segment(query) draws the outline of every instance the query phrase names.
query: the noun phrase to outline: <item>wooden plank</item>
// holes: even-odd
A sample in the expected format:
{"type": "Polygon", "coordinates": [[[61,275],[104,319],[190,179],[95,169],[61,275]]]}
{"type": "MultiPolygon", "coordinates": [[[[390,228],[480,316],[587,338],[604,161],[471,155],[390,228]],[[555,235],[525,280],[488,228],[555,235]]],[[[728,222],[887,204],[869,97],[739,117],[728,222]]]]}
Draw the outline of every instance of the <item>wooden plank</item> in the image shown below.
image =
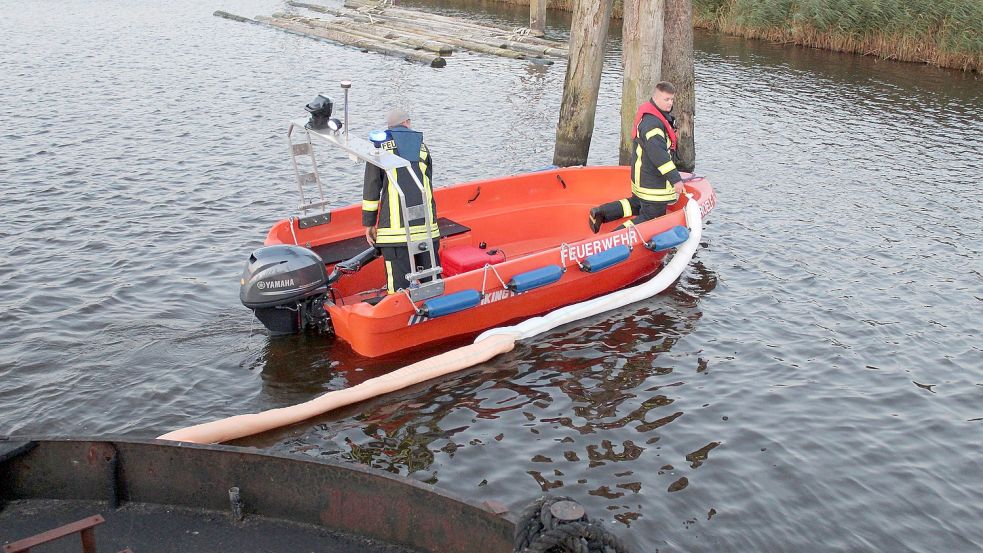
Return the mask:
{"type": "Polygon", "coordinates": [[[384,43],[389,42],[395,46],[431,51],[439,55],[446,55],[453,54],[454,46],[414,34],[389,31],[383,27],[373,27],[357,23],[350,20],[346,23],[342,20],[329,21],[320,19],[308,18],[290,14],[282,14],[274,13],[273,18],[297,22],[338,32],[354,34],[370,40],[376,40],[384,43]]]}
{"type": "MultiPolygon", "coordinates": [[[[514,29],[489,23],[474,23],[462,18],[438,15],[418,10],[396,7],[389,7],[376,11],[353,11],[374,17],[385,17],[396,18],[403,21],[411,21],[418,25],[428,23],[433,26],[439,26],[444,32],[455,34],[475,32],[492,35],[498,37],[511,37],[510,40],[561,49],[564,47],[563,43],[532,36],[525,36],[517,33],[521,28],[514,29]]],[[[363,9],[372,6],[377,6],[377,2],[370,2],[365,5],[346,1],[346,6],[363,6],[363,9]]],[[[288,4],[295,5],[300,4],[292,0],[288,0],[288,4]]]]}
{"type": "Polygon", "coordinates": [[[554,48],[529,44],[501,39],[472,37],[467,40],[498,48],[506,49],[541,57],[546,56],[565,60],[568,56],[566,50],[561,50],[554,48]]]}
{"type": "Polygon", "coordinates": [[[495,26],[471,23],[463,19],[440,16],[420,11],[400,8],[387,8],[383,11],[365,11],[353,10],[341,11],[318,5],[306,3],[295,0],[287,0],[289,5],[340,17],[346,17],[360,23],[368,23],[374,25],[385,25],[390,28],[402,31],[423,34],[434,40],[448,42],[448,37],[480,42],[498,47],[504,47],[525,53],[566,59],[568,53],[563,43],[514,34],[511,30],[495,26]],[[526,45],[526,49],[512,45],[526,45]]]}
{"type": "MultiPolygon", "coordinates": [[[[452,46],[459,48],[481,53],[522,60],[527,58],[526,54],[494,45],[487,44],[473,40],[469,38],[463,38],[455,36],[442,36],[440,40],[452,46]]],[[[371,18],[367,16],[357,16],[351,17],[354,21],[376,25],[378,23],[371,23],[373,18],[386,23],[385,28],[398,31],[404,29],[397,29],[394,25],[399,25],[414,32],[433,32],[425,28],[412,24],[407,24],[389,17],[380,16],[371,18]]]]}
{"type": "MultiPolygon", "coordinates": [[[[89,530],[89,541],[92,545],[90,550],[94,552],[94,536],[91,535],[91,528],[104,522],[104,518],[98,514],[30,537],[8,544],[4,545],[3,553],[19,553],[28,551],[32,548],[70,535],[76,533],[82,533],[89,530]]],[[[83,535],[83,548],[85,548],[87,541],[83,535]]]]}
{"type": "Polygon", "coordinates": [[[427,64],[433,67],[446,67],[446,60],[439,56],[393,46],[387,46],[371,40],[352,36],[346,33],[317,28],[304,24],[291,21],[274,19],[270,17],[257,16],[256,21],[296,34],[313,38],[323,39],[345,45],[353,46],[366,50],[402,58],[408,60],[427,64]]]}
{"type": "Polygon", "coordinates": [[[214,16],[220,17],[239,22],[250,23],[256,24],[257,21],[244,17],[233,14],[219,10],[218,10],[213,13],[214,16]]]}
{"type": "Polygon", "coordinates": [[[378,0],[345,0],[345,8],[369,10],[368,9],[377,8],[373,15],[377,13],[407,18],[424,19],[434,22],[485,31],[490,29],[499,32],[511,33],[514,29],[490,23],[477,24],[461,18],[440,15],[422,11],[392,6],[378,9],[379,4],[378,0]]]}

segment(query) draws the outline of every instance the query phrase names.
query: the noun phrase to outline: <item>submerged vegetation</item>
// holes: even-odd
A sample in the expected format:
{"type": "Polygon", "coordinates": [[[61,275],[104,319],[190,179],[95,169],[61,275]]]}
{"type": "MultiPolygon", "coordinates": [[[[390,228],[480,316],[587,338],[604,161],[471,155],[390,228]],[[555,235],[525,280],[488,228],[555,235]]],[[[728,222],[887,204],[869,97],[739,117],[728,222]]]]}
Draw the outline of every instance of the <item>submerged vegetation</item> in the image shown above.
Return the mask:
{"type": "Polygon", "coordinates": [[[853,52],[885,58],[926,63],[965,70],[983,71],[983,0],[693,0],[695,25],[730,34],[798,44],[838,51],[853,52]]]}

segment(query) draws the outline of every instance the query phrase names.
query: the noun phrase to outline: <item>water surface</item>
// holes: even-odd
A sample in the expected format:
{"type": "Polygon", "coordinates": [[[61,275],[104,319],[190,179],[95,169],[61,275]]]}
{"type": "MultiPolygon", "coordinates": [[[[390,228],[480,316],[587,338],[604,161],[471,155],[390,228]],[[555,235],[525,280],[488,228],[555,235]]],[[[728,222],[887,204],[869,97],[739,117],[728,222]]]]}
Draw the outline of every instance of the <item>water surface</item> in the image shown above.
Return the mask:
{"type": "MultiPolygon", "coordinates": [[[[983,467],[980,436],[983,431],[983,280],[980,176],[983,172],[983,86],[976,75],[699,33],[696,44],[698,172],[712,178],[720,199],[694,263],[673,288],[650,300],[523,342],[514,351],[475,368],[275,432],[239,441],[241,445],[361,463],[409,476],[478,501],[494,498],[517,510],[543,491],[572,496],[641,551],[974,551],[983,549],[983,467]]],[[[433,151],[437,186],[528,170],[550,163],[565,68],[458,53],[440,70],[213,17],[216,8],[248,16],[289,9],[277,1],[155,4],[71,0],[29,4],[4,0],[0,32],[0,434],[154,436],[187,425],[291,404],[365,380],[444,348],[381,360],[359,358],[346,346],[313,334],[272,340],[238,300],[238,278],[246,256],[297,202],[285,142],[286,122],[320,91],[339,96],[338,80],[353,79],[353,129],[376,127],[390,102],[406,104],[433,151]]],[[[620,102],[619,33],[611,34],[589,163],[616,163],[620,102]]],[[[338,207],[360,200],[360,167],[322,158],[338,207]]],[[[442,1],[438,9],[501,24],[523,25],[523,11],[492,3],[469,7],[442,1]]],[[[563,38],[567,20],[551,11],[550,34],[563,38]]]]}

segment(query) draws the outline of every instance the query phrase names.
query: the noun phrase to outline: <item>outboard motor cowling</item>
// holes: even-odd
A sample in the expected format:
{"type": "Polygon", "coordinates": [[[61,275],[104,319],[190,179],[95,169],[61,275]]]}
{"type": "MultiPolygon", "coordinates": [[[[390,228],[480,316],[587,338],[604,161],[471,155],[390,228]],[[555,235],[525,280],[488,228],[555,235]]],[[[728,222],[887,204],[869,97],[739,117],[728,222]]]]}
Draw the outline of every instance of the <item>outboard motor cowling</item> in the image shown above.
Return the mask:
{"type": "Polygon", "coordinates": [[[245,306],[253,310],[256,316],[273,335],[298,333],[309,325],[323,330],[327,330],[329,320],[323,304],[326,297],[328,276],[322,258],[310,249],[292,245],[276,245],[259,248],[250,255],[241,280],[240,299],[245,306]]]}

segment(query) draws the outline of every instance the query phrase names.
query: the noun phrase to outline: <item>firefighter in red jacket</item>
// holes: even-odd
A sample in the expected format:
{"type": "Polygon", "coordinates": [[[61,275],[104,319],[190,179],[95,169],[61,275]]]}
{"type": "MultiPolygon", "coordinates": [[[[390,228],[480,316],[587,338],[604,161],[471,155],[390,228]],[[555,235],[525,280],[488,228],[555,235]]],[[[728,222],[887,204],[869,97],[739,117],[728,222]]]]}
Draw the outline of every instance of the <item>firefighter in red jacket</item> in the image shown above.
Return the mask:
{"type": "Polygon", "coordinates": [[[677,138],[673,127],[674,119],[670,114],[676,90],[672,83],[664,81],[657,84],[650,100],[640,106],[635,116],[631,157],[631,197],[592,208],[589,213],[589,224],[592,232],[597,233],[602,223],[634,216],[632,220],[624,223],[620,228],[650,220],[665,214],[668,205],[676,202],[678,198],[675,186],[681,178],[674,162],[677,144],[677,138]]]}
{"type": "Polygon", "coordinates": [[[406,274],[431,268],[429,252],[418,252],[411,255],[407,247],[406,225],[408,225],[412,239],[417,240],[431,236],[434,256],[439,265],[437,254],[439,235],[437,224],[436,208],[432,190],[432,161],[428,147],[423,142],[423,133],[411,129],[411,123],[408,113],[401,109],[391,109],[386,116],[388,138],[380,147],[410,161],[410,166],[388,171],[367,163],[364,177],[362,211],[362,222],[366,229],[366,240],[379,249],[384,259],[387,279],[387,290],[390,294],[410,286],[406,274]],[[403,192],[407,207],[426,205],[430,212],[431,227],[427,227],[425,217],[420,217],[404,222],[399,200],[399,194],[396,187],[403,192]],[[423,194],[409,173],[411,169],[423,186],[423,194]]]}

